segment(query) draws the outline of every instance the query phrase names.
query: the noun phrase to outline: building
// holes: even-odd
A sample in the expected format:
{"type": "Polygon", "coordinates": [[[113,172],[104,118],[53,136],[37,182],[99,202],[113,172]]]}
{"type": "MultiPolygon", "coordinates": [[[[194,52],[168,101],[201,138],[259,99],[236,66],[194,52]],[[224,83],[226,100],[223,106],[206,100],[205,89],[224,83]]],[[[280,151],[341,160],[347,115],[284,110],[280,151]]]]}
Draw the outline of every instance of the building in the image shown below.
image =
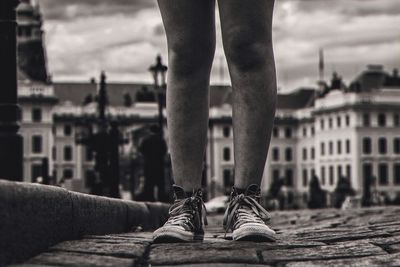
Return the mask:
{"type": "MultiPolygon", "coordinates": [[[[317,176],[323,189],[333,191],[340,176],[348,177],[356,191],[361,192],[366,177],[376,177],[376,190],[391,194],[400,193],[400,78],[396,69],[390,74],[380,66],[370,66],[347,86],[336,73],[329,85],[321,80],[318,88],[301,88],[290,93],[278,95],[278,104],[270,149],[265,168],[262,191],[266,193],[272,180],[284,177],[286,188],[306,201],[309,181],[313,175],[317,176]]],[[[92,152],[76,142],[78,134],[89,130],[87,124],[96,114],[95,100],[97,85],[94,79],[86,83],[52,83],[47,72],[41,26],[42,22],[39,7],[31,5],[28,0],[24,0],[18,8],[18,50],[20,54],[18,82],[19,86],[19,100],[22,107],[22,134],[24,138],[24,181],[35,182],[43,175],[43,159],[48,158],[50,174],[59,182],[63,180],[68,188],[85,191],[85,183],[91,175],[94,165],[92,152]]],[[[233,184],[233,144],[231,102],[231,88],[227,86],[211,86],[210,115],[205,170],[206,183],[211,197],[225,193],[233,184]]],[[[136,154],[142,130],[147,124],[157,122],[157,106],[152,85],[112,83],[108,85],[109,103],[107,115],[119,122],[121,131],[128,141],[120,150],[128,159],[136,154]]]]}

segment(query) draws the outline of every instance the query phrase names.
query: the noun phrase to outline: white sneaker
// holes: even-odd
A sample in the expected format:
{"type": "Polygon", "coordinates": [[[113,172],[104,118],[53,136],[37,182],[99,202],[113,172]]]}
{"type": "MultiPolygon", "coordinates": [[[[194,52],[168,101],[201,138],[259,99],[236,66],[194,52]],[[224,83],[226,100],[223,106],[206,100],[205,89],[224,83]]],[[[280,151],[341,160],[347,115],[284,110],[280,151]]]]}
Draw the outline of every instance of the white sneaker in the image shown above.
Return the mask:
{"type": "Polygon", "coordinates": [[[179,242],[187,242],[199,240],[201,241],[204,239],[203,220],[205,225],[207,224],[205,207],[202,198],[202,191],[200,190],[194,193],[192,197],[186,197],[184,190],[180,187],[174,185],[173,187],[175,194],[175,201],[170,208],[169,213],[170,216],[167,222],[153,233],[153,241],[156,243],[179,242]]]}
{"type": "Polygon", "coordinates": [[[251,241],[275,241],[275,231],[270,228],[266,223],[271,217],[269,213],[259,204],[260,192],[259,186],[253,184],[246,189],[245,193],[239,194],[234,187],[232,191],[230,201],[224,216],[224,220],[223,224],[226,231],[232,230],[232,240],[251,241]]]}

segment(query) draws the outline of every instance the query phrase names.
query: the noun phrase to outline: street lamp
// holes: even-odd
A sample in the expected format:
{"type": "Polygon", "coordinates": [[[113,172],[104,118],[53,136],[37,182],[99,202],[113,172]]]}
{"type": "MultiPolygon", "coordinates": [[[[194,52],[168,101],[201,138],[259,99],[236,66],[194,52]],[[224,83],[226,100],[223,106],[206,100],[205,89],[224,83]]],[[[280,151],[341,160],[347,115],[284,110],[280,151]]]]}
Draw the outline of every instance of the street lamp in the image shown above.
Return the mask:
{"type": "MultiPolygon", "coordinates": [[[[163,106],[164,93],[166,89],[166,78],[167,66],[162,64],[162,59],[159,54],[156,58],[156,62],[154,65],[150,66],[149,70],[153,77],[154,81],[154,88],[157,94],[158,104],[158,113],[159,135],[160,139],[159,143],[161,147],[164,142],[164,129],[163,106]]],[[[163,150],[160,146],[160,152],[163,154],[159,156],[160,160],[160,174],[158,186],[158,201],[169,201],[166,193],[165,182],[165,164],[164,160],[165,156],[165,152],[161,152],[163,150]]]]}
{"type": "Polygon", "coordinates": [[[95,167],[94,165],[95,175],[91,178],[94,178],[90,186],[92,194],[100,195],[117,198],[120,198],[119,185],[119,146],[126,142],[121,138],[117,122],[113,121],[107,116],[106,112],[109,101],[108,100],[107,91],[106,76],[104,72],[101,72],[100,83],[97,98],[97,117],[92,123],[89,121],[82,121],[82,124],[88,127],[87,132],[77,136],[76,141],[79,144],[85,145],[87,149],[94,152],[95,156],[95,167]],[[97,130],[96,134],[92,132],[92,124],[97,130]]]}
{"type": "Polygon", "coordinates": [[[159,125],[161,133],[161,138],[163,138],[163,115],[162,111],[163,107],[163,95],[164,91],[166,88],[166,78],[167,66],[163,65],[162,63],[162,59],[160,55],[159,54],[156,58],[156,63],[149,68],[154,80],[154,88],[157,93],[158,103],[158,107],[159,125]]]}

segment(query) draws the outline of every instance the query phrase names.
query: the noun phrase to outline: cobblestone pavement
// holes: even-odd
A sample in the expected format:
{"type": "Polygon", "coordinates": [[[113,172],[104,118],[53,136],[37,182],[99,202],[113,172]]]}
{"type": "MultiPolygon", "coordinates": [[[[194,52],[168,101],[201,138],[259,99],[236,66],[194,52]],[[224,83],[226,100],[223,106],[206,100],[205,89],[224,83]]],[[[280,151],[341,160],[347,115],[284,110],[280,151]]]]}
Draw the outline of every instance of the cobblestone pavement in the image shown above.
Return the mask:
{"type": "Polygon", "coordinates": [[[274,212],[271,227],[277,231],[278,241],[273,243],[238,242],[230,240],[229,234],[226,239],[221,228],[222,216],[209,216],[210,223],[204,242],[163,244],[151,244],[151,233],[138,231],[131,233],[120,234],[105,236],[88,236],[81,240],[64,242],[31,259],[21,266],[31,267],[36,266],[131,266],[262,266],[362,266],[400,266],[400,207],[379,207],[381,208],[361,209],[344,211],[336,210],[327,210],[274,212]]]}

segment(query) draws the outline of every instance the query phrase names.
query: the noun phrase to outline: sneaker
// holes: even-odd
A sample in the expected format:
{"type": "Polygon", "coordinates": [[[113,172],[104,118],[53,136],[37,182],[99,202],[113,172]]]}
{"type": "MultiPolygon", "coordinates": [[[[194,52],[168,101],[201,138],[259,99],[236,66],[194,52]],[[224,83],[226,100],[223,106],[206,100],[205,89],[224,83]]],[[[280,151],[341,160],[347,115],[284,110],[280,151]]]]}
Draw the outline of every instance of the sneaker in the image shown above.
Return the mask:
{"type": "Polygon", "coordinates": [[[260,188],[254,184],[248,187],[244,194],[239,194],[234,187],[232,191],[230,201],[226,210],[223,224],[226,231],[232,230],[232,236],[233,240],[254,241],[275,241],[275,232],[265,223],[270,220],[270,214],[259,204],[260,194],[260,188]]]}
{"type": "Polygon", "coordinates": [[[191,197],[187,197],[182,187],[173,185],[173,189],[175,194],[175,201],[169,209],[169,219],[164,225],[153,233],[153,241],[157,243],[180,242],[200,241],[204,239],[203,220],[205,225],[207,225],[206,214],[204,203],[202,199],[202,193],[201,189],[197,190],[191,197]]]}

